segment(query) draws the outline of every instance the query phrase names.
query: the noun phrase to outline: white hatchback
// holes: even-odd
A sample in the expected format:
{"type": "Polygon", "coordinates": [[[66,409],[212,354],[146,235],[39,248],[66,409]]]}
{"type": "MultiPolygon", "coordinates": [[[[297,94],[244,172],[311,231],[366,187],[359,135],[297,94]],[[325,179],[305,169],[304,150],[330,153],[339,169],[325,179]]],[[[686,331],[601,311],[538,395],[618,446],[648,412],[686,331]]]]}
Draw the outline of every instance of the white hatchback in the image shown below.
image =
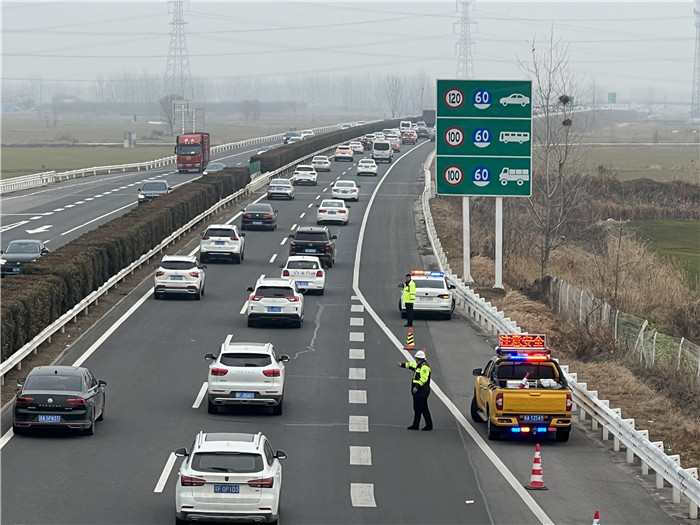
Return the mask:
{"type": "Polygon", "coordinates": [[[154,299],[159,299],[168,294],[186,294],[192,296],[199,301],[204,293],[205,281],[205,274],[204,270],[206,266],[200,265],[194,256],[184,255],[164,255],[160,264],[156,266],[156,271],[154,277],[154,299]]]}
{"type": "Polygon", "coordinates": [[[333,185],[331,191],[331,196],[336,199],[359,201],[359,186],[353,180],[338,180],[333,185]]]}
{"type": "Polygon", "coordinates": [[[339,222],[343,224],[348,224],[349,220],[349,210],[350,206],[345,204],[345,201],[340,199],[324,199],[318,206],[316,221],[318,225],[329,222],[339,222]]]}
{"type": "Polygon", "coordinates": [[[282,270],[281,274],[282,278],[288,278],[293,279],[296,283],[298,288],[303,291],[315,291],[320,295],[324,295],[325,281],[325,271],[319,258],[314,256],[299,256],[293,255],[288,257],[285,265],[281,266],[282,270]]]}
{"type": "Polygon", "coordinates": [[[286,452],[279,450],[274,452],[267,437],[261,433],[254,434],[223,432],[206,433],[199,431],[190,450],[182,448],[175,450],[175,456],[184,458],[179,470],[175,492],[176,524],[183,525],[193,522],[223,522],[254,521],[258,523],[277,523],[280,515],[280,496],[282,480],[282,470],[280,461],[287,458],[286,452]]]}
{"type": "Polygon", "coordinates": [[[378,172],[377,163],[372,159],[363,159],[359,161],[357,168],[357,175],[368,174],[376,176],[378,172]]]}
{"type": "Polygon", "coordinates": [[[312,158],[311,164],[317,172],[320,171],[331,171],[331,163],[328,157],[323,155],[319,155],[312,158]]]}
{"type": "Polygon", "coordinates": [[[317,185],[317,173],[313,165],[307,165],[301,164],[296,167],[291,179],[294,185],[302,184],[306,184],[317,185]]]}
{"type": "Polygon", "coordinates": [[[199,256],[200,262],[204,263],[212,259],[224,258],[240,264],[244,260],[245,244],[245,233],[239,233],[237,227],[231,224],[214,224],[207,227],[200,239],[199,256]]]}
{"type": "Polygon", "coordinates": [[[252,405],[272,407],[274,415],[281,415],[283,410],[285,371],[284,362],[290,361],[287,354],[277,355],[272,343],[244,342],[232,342],[233,334],[228,334],[217,356],[211,353],[205,354],[205,359],[210,360],[207,388],[209,413],[217,413],[220,407],[232,405],[252,405]]]}
{"type": "Polygon", "coordinates": [[[293,279],[285,278],[269,278],[264,276],[259,278],[255,286],[247,289],[250,293],[247,305],[247,325],[251,327],[262,321],[276,322],[284,324],[290,324],[297,328],[302,326],[304,315],[304,298],[293,279]]]}

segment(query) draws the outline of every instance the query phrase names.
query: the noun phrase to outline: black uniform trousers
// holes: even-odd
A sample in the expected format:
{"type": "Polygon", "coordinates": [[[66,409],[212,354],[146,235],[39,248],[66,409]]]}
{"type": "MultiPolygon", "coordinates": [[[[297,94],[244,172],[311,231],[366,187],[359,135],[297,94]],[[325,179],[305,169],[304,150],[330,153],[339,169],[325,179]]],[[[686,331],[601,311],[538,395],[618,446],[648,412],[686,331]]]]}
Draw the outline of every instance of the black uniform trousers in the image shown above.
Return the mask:
{"type": "Polygon", "coordinates": [[[406,312],[406,318],[407,320],[406,325],[410,327],[413,325],[414,315],[414,303],[404,303],[405,308],[406,312]]]}
{"type": "Polygon", "coordinates": [[[413,402],[414,418],[412,426],[417,428],[419,426],[422,414],[424,419],[426,428],[432,429],[433,425],[432,418],[429,410],[427,401],[428,397],[427,395],[417,395],[413,394],[413,402]]]}

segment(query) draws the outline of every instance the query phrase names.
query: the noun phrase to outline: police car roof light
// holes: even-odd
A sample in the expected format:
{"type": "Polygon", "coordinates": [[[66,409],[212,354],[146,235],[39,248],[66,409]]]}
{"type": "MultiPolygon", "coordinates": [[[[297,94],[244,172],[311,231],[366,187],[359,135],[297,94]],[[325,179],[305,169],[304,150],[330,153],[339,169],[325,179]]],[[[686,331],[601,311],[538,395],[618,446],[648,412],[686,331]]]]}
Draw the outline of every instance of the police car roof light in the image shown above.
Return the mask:
{"type": "Polygon", "coordinates": [[[545,349],[541,349],[505,348],[497,347],[496,349],[497,355],[505,357],[509,360],[516,361],[545,361],[551,358],[551,351],[549,348],[545,349]]]}
{"type": "Polygon", "coordinates": [[[444,272],[439,271],[419,270],[412,270],[411,273],[413,275],[424,275],[432,277],[444,277],[444,272]]]}

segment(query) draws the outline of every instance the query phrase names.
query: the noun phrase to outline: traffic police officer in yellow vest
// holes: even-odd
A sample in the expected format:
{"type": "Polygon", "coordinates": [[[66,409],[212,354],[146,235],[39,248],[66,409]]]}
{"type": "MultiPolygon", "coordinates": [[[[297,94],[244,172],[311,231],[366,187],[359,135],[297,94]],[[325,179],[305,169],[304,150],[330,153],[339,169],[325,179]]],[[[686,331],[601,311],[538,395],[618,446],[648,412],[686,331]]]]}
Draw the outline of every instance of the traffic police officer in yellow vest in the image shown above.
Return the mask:
{"type": "Polygon", "coordinates": [[[413,309],[416,297],[416,287],[415,283],[411,278],[410,272],[406,277],[403,289],[403,301],[405,306],[407,323],[403,326],[410,327],[413,325],[414,314],[413,309]]]}
{"type": "Polygon", "coordinates": [[[415,356],[416,362],[399,362],[398,366],[402,368],[407,368],[414,371],[411,388],[413,400],[414,417],[413,424],[407,428],[410,430],[418,430],[422,414],[425,421],[425,425],[421,430],[430,432],[433,428],[433,424],[427,401],[430,391],[430,384],[431,370],[426,360],[425,348],[422,349],[416,352],[415,356]]]}

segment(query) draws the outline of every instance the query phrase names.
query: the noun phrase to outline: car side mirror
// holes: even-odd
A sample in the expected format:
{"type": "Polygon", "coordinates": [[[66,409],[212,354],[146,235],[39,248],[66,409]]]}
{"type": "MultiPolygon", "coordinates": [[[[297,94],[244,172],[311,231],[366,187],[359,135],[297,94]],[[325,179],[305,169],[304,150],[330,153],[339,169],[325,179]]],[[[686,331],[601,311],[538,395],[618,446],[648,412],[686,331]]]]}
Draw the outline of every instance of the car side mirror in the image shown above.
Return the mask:
{"type": "Polygon", "coordinates": [[[282,362],[286,362],[290,361],[290,357],[286,354],[283,354],[278,357],[278,361],[282,362]]]}
{"type": "Polygon", "coordinates": [[[207,269],[207,265],[200,265],[199,268],[202,269],[207,269]]]}
{"type": "Polygon", "coordinates": [[[333,239],[337,239],[337,235],[333,235],[332,234],[331,239],[335,240],[333,239]]]}
{"type": "Polygon", "coordinates": [[[47,248],[43,248],[41,251],[42,254],[46,254],[50,252],[51,251],[47,248]]]}
{"type": "Polygon", "coordinates": [[[212,360],[216,359],[216,357],[215,355],[211,353],[208,353],[203,357],[207,360],[212,360]]]}
{"type": "Polygon", "coordinates": [[[477,368],[475,369],[473,369],[473,376],[479,376],[483,375],[482,370],[483,369],[477,368]]]}
{"type": "Polygon", "coordinates": [[[17,385],[20,386],[24,385],[26,378],[18,378],[17,381],[17,385]]]}
{"type": "Polygon", "coordinates": [[[344,206],[349,209],[352,207],[349,205],[344,206]]]}
{"type": "Polygon", "coordinates": [[[98,383],[99,386],[102,387],[106,386],[107,384],[107,382],[103,380],[99,380],[98,383]]]}
{"type": "Polygon", "coordinates": [[[316,204],[315,207],[317,207],[317,208],[321,206],[318,204],[316,204]]]}
{"type": "Polygon", "coordinates": [[[252,292],[254,291],[253,287],[248,287],[247,290],[248,292],[252,292]]]}
{"type": "Polygon", "coordinates": [[[275,452],[274,457],[279,460],[282,460],[287,459],[287,456],[286,452],[279,450],[275,452]]]}
{"type": "Polygon", "coordinates": [[[239,236],[241,237],[245,237],[246,235],[246,233],[240,233],[239,236]]]}
{"type": "Polygon", "coordinates": [[[174,453],[176,457],[184,457],[188,456],[188,453],[186,448],[178,448],[174,453]]]}
{"type": "Polygon", "coordinates": [[[448,289],[455,289],[456,287],[455,285],[451,284],[449,286],[448,284],[448,289]]]}
{"type": "Polygon", "coordinates": [[[403,288],[404,287],[404,283],[400,283],[396,286],[399,288],[403,288]]]}

